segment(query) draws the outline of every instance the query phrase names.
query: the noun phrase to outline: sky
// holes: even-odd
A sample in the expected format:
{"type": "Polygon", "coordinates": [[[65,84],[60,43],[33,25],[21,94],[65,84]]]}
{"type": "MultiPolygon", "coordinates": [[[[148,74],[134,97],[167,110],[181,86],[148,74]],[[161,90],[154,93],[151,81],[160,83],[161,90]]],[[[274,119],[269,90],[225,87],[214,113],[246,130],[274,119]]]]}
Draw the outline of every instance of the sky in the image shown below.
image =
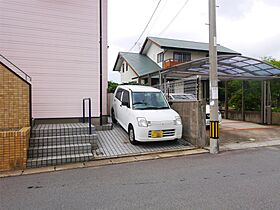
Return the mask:
{"type": "MultiPolygon", "coordinates": [[[[259,59],[264,56],[270,56],[280,60],[280,0],[217,0],[217,43],[239,52],[243,55],[259,59]]],[[[185,40],[203,42],[208,42],[209,38],[208,13],[208,0],[162,0],[158,8],[145,33],[131,52],[138,52],[144,41],[147,36],[151,36],[185,40]],[[183,8],[174,21],[167,27],[170,22],[182,7],[183,8]]],[[[128,52],[139,37],[149,20],[159,0],[108,0],[108,72],[109,76],[108,80],[120,82],[120,73],[112,71],[118,52],[128,52]]]]}

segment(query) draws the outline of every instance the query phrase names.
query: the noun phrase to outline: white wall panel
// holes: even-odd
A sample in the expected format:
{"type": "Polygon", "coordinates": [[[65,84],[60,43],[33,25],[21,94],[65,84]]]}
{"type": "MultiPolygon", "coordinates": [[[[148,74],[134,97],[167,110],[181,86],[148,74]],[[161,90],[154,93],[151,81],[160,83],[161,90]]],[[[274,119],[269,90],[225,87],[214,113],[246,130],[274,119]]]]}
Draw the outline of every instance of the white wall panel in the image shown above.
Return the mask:
{"type": "Polygon", "coordinates": [[[136,81],[137,83],[138,79],[132,79],[138,76],[131,68],[132,67],[128,66],[128,71],[126,71],[126,70],[126,66],[125,68],[123,72],[122,68],[123,70],[123,64],[125,64],[125,66],[127,65],[126,64],[125,60],[122,64],[121,71],[120,70],[121,78],[121,82],[123,83],[127,83],[129,82],[136,81]]]}
{"type": "Polygon", "coordinates": [[[157,63],[157,54],[158,54],[164,51],[164,50],[157,46],[158,45],[152,44],[148,50],[146,55],[156,63],[157,63]]]}
{"type": "MultiPolygon", "coordinates": [[[[99,0],[85,0],[81,1],[71,0],[48,1],[34,0],[1,0],[0,9],[1,24],[0,27],[0,34],[1,54],[5,56],[32,77],[32,88],[33,118],[50,118],[81,117],[82,113],[82,98],[87,97],[92,97],[92,110],[94,116],[99,116],[99,28],[99,0]]],[[[106,114],[107,93],[107,0],[103,0],[103,97],[103,114],[106,114]]]]}

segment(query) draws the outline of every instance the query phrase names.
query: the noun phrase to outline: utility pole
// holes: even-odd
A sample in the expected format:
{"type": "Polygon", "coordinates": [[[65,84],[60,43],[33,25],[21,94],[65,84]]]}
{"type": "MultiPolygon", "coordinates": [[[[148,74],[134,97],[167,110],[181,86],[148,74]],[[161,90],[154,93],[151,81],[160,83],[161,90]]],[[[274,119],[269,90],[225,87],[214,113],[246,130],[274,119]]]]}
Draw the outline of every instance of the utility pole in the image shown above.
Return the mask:
{"type": "Polygon", "coordinates": [[[209,79],[210,79],[209,85],[210,95],[210,152],[211,154],[215,154],[219,153],[219,131],[218,108],[218,88],[217,65],[217,49],[216,26],[216,0],[209,0],[209,57],[210,69],[209,73],[210,73],[209,79]]]}

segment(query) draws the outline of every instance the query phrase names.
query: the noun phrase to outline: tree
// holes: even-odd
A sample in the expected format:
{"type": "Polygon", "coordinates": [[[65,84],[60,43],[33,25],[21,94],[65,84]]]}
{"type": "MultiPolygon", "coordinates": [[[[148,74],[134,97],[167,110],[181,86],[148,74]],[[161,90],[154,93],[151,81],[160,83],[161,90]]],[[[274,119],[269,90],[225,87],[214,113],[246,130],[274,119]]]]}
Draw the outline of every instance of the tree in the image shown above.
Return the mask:
{"type": "Polygon", "coordinates": [[[110,93],[114,93],[115,90],[119,84],[111,81],[108,81],[108,88],[107,92],[110,93]]]}
{"type": "Polygon", "coordinates": [[[270,56],[266,56],[262,57],[262,59],[263,61],[268,63],[276,67],[280,68],[280,60],[276,60],[276,59],[270,56]]]}
{"type": "MultiPolygon", "coordinates": [[[[260,81],[246,81],[245,80],[244,89],[245,110],[252,111],[259,111],[261,107],[260,108],[261,100],[261,85],[260,81]]],[[[229,103],[229,107],[234,109],[240,111],[242,106],[242,81],[233,80],[228,82],[229,103]]],[[[280,111],[280,79],[274,79],[276,80],[271,80],[271,93],[272,107],[273,111],[280,111]]],[[[280,60],[276,60],[275,58],[269,57],[263,57],[262,59],[263,61],[272,65],[276,67],[280,68],[280,60]]],[[[222,99],[223,98],[224,92],[224,87],[220,87],[222,99]]]]}

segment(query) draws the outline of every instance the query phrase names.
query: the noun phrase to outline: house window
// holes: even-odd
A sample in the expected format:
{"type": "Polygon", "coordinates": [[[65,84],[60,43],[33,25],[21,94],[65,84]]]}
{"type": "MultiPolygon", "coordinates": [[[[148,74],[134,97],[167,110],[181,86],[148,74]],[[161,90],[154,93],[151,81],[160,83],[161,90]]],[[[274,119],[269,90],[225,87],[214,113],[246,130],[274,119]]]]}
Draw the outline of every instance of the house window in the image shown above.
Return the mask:
{"type": "Polygon", "coordinates": [[[157,54],[157,63],[159,63],[164,61],[164,54],[162,51],[161,53],[157,54]]]}
{"type": "Polygon", "coordinates": [[[125,68],[125,63],[123,63],[122,66],[122,71],[124,74],[125,68]]]}
{"type": "Polygon", "coordinates": [[[128,71],[128,63],[126,63],[126,71],[128,71]]]}
{"type": "Polygon", "coordinates": [[[173,59],[178,61],[183,62],[190,61],[191,59],[191,55],[190,53],[182,52],[174,52],[173,55],[173,59]]]}

